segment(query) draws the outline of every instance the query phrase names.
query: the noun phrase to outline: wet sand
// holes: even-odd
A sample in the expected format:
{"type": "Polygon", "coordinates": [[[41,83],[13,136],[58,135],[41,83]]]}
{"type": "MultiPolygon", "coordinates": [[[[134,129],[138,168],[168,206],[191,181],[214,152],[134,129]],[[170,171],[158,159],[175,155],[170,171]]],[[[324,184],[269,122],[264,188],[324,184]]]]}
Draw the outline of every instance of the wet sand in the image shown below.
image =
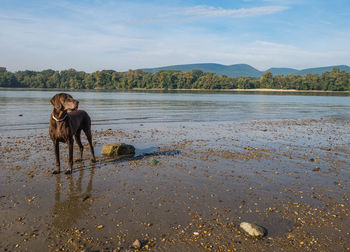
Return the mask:
{"type": "MultiPolygon", "coordinates": [[[[55,164],[51,143],[46,130],[26,136],[0,135],[0,248],[5,251],[127,251],[135,240],[139,239],[143,246],[141,250],[170,251],[346,251],[350,249],[349,187],[350,183],[349,121],[335,120],[278,120],[242,122],[206,123],[136,124],[124,129],[94,130],[93,137],[97,154],[105,143],[122,142],[134,145],[137,152],[134,158],[109,159],[100,155],[96,164],[90,163],[90,154],[84,137],[85,152],[83,162],[75,164],[72,176],[51,174],[55,164]],[[255,222],[269,230],[266,237],[259,239],[249,237],[238,227],[241,221],[255,222]]],[[[67,147],[61,143],[61,169],[67,168],[67,147]]],[[[79,153],[75,147],[75,158],[79,153]]]]}

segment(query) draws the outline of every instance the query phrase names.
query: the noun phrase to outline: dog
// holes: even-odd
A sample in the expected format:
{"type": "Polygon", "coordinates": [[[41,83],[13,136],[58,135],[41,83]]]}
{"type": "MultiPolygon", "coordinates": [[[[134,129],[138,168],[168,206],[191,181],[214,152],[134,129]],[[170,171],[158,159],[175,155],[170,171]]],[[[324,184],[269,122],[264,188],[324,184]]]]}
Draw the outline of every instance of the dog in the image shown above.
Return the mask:
{"type": "Polygon", "coordinates": [[[69,154],[68,167],[65,173],[70,174],[72,173],[73,161],[73,148],[74,138],[78,145],[80,150],[80,158],[76,161],[81,161],[83,157],[83,147],[80,136],[81,131],[83,130],[88,140],[92,157],[92,162],[96,162],[93,145],[92,146],[91,125],[91,120],[88,114],[83,110],[78,110],[79,101],[75,100],[71,95],[64,93],[60,93],[53,96],[50,101],[53,106],[53,110],[50,116],[49,125],[49,132],[51,140],[52,140],[56,159],[56,167],[53,172],[54,175],[60,173],[59,142],[67,143],[69,148],[69,154]]]}

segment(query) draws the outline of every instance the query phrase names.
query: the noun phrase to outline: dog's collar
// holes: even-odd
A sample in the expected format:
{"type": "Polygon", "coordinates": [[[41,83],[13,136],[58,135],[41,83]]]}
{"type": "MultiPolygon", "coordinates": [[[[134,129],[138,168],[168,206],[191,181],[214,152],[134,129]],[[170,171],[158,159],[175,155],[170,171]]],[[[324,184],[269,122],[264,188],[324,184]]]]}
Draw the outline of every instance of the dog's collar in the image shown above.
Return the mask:
{"type": "Polygon", "coordinates": [[[68,114],[64,114],[66,115],[62,118],[61,119],[57,119],[53,114],[52,117],[56,122],[61,122],[65,120],[68,114]]]}

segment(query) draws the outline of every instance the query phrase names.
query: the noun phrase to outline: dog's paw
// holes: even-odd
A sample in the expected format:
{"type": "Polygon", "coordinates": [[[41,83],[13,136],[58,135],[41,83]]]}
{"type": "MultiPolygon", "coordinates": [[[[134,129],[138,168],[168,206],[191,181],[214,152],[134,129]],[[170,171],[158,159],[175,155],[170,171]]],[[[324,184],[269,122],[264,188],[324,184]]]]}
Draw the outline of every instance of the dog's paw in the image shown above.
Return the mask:
{"type": "Polygon", "coordinates": [[[72,170],[67,170],[66,169],[65,174],[68,175],[72,174],[72,170]]]}
{"type": "Polygon", "coordinates": [[[55,175],[60,173],[60,170],[55,170],[51,173],[55,175]]]}

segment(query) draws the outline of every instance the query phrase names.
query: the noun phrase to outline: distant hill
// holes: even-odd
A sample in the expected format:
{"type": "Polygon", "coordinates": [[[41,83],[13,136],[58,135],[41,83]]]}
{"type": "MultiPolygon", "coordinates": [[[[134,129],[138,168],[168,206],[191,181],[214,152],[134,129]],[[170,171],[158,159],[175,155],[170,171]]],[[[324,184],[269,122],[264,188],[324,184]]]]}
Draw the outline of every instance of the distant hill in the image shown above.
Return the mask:
{"type": "Polygon", "coordinates": [[[341,71],[350,71],[350,67],[346,65],[339,65],[335,66],[322,67],[316,68],[310,68],[298,71],[298,73],[296,74],[305,75],[309,73],[311,73],[322,74],[324,72],[328,71],[332,71],[333,68],[337,68],[341,71]]]}
{"type": "Polygon", "coordinates": [[[297,74],[299,70],[291,68],[271,68],[267,70],[262,73],[269,72],[270,72],[274,74],[275,75],[284,75],[293,74],[297,74]]]}
{"type": "Polygon", "coordinates": [[[201,70],[204,72],[211,72],[216,73],[220,75],[226,75],[230,77],[238,77],[242,76],[249,77],[260,77],[266,72],[270,72],[275,75],[286,75],[290,74],[303,75],[310,73],[322,74],[323,72],[330,71],[334,68],[338,68],[342,71],[350,71],[350,67],[346,65],[341,65],[322,67],[299,70],[291,68],[271,68],[265,71],[260,71],[253,67],[247,64],[224,65],[212,63],[203,63],[199,64],[193,64],[177,65],[169,66],[154,68],[150,68],[142,69],[143,71],[155,73],[162,70],[176,70],[184,72],[188,71],[197,70],[201,70]]]}
{"type": "Polygon", "coordinates": [[[148,72],[156,73],[162,70],[176,70],[184,72],[189,71],[196,70],[200,70],[204,72],[211,72],[216,73],[220,75],[226,75],[231,77],[235,76],[239,76],[260,77],[262,74],[262,72],[249,65],[245,64],[225,65],[218,64],[212,63],[203,63],[199,64],[190,64],[180,65],[168,66],[156,68],[152,68],[142,69],[143,71],[148,72]]]}

